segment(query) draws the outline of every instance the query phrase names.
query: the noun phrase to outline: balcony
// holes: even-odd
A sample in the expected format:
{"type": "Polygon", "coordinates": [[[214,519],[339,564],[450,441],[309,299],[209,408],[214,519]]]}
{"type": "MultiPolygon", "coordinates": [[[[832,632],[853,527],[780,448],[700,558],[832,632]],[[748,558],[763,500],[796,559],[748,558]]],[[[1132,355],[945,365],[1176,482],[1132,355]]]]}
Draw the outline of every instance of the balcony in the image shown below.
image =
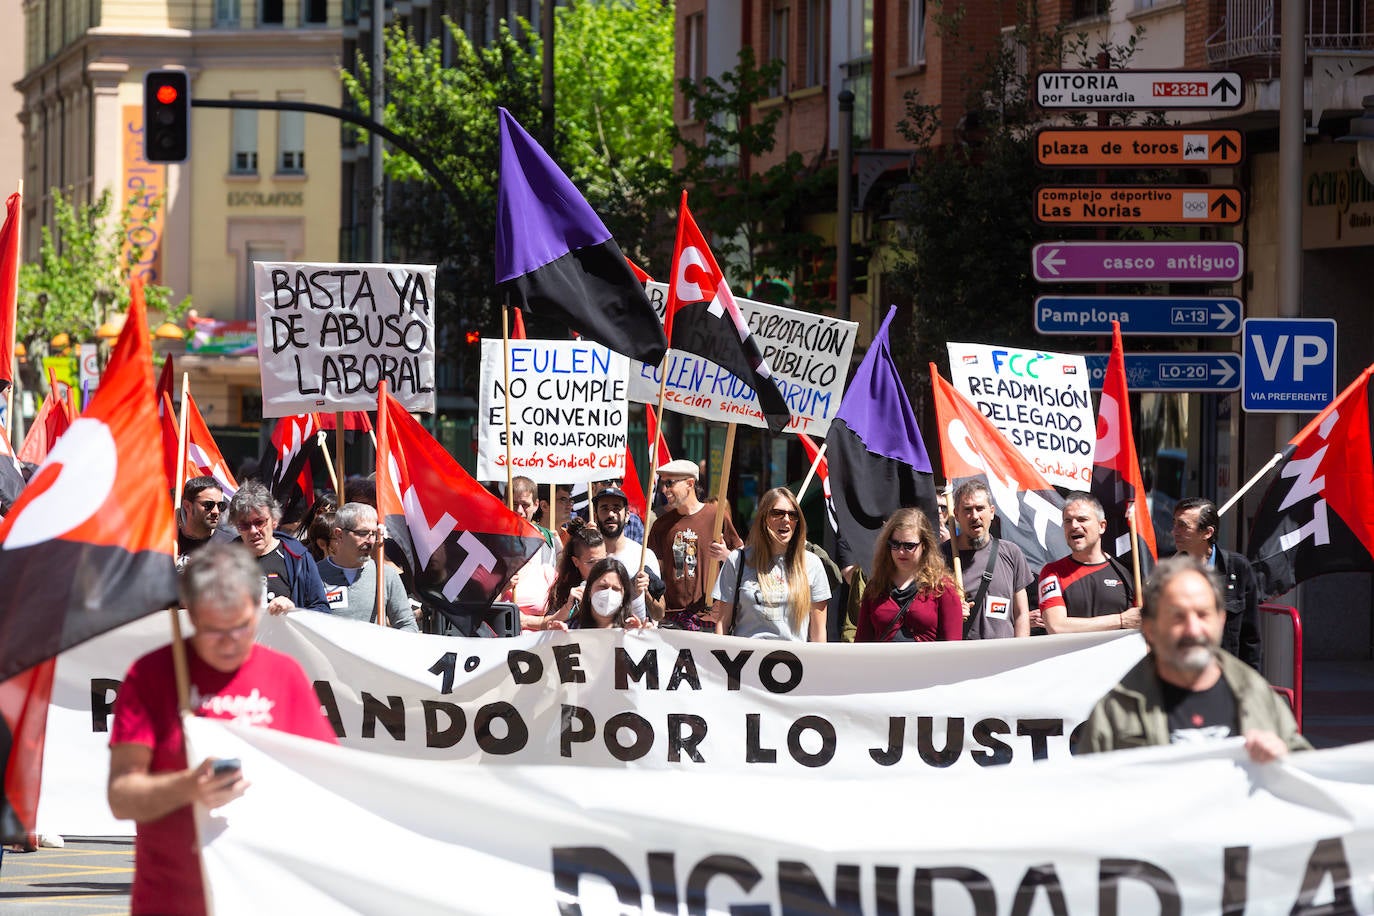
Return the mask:
{"type": "MultiPolygon", "coordinates": [[[[1253,58],[1277,58],[1280,50],[1280,5],[1273,0],[1226,0],[1222,27],[1207,39],[1205,46],[1209,64],[1222,64],[1253,58]]],[[[1346,50],[1370,48],[1374,43],[1374,32],[1367,31],[1367,20],[1363,0],[1307,0],[1306,48],[1314,50],[1346,50]]]]}

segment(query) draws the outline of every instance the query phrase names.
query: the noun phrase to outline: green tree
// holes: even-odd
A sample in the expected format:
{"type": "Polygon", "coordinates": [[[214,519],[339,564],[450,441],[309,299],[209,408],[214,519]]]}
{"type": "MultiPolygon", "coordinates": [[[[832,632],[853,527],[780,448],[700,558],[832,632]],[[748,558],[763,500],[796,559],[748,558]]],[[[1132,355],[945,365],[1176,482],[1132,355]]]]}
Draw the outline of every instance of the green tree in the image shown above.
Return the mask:
{"type": "Polygon", "coordinates": [[[678,83],[693,116],[704,125],[701,140],[674,128],[675,139],[686,159],[680,178],[690,188],[689,207],[701,228],[710,235],[711,247],[731,283],[750,293],[770,281],[782,280],[794,289],[791,304],[815,310],[828,298],[808,291],[827,288],[833,265],[833,249],[827,249],[819,236],[801,227],[807,213],[834,210],[836,172],[833,165],[809,164],[795,151],[763,171],[750,167],[754,159],[773,152],[782,107],[760,109],[758,104],[774,95],[782,64],[777,59],[758,65],[752,48],[744,47],[734,69],[696,83],[684,79],[678,83]]]}
{"type": "MultiPolygon", "coordinates": [[[[107,189],[91,204],[74,205],[56,189],[52,190],[55,232],[47,226],[42,227],[38,260],[21,265],[16,335],[28,353],[22,381],[32,390],[47,391],[47,380],[41,368],[43,357],[50,354],[49,340],[64,333],[73,342],[94,340],[96,328],[129,308],[129,278],[146,251],[137,243],[125,251],[125,239],[139,236],[129,230],[144,220],[154,219],[164,204],[161,198],[148,202],[132,198],[114,219],[112,192],[107,189]]],[[[148,309],[173,319],[184,313],[191,303],[188,297],[173,305],[169,288],[150,283],[145,288],[148,309]]]]}

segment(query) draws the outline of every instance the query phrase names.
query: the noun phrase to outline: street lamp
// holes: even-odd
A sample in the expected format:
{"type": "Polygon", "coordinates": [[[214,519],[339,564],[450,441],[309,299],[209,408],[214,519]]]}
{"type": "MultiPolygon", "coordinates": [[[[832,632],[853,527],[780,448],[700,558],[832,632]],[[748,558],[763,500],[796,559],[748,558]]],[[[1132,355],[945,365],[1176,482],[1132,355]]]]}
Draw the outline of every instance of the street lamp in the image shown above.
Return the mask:
{"type": "Polygon", "coordinates": [[[1367,181],[1374,184],[1374,95],[1366,95],[1363,100],[1364,112],[1362,116],[1352,119],[1350,125],[1351,134],[1338,138],[1338,142],[1355,143],[1358,163],[1367,181]]]}

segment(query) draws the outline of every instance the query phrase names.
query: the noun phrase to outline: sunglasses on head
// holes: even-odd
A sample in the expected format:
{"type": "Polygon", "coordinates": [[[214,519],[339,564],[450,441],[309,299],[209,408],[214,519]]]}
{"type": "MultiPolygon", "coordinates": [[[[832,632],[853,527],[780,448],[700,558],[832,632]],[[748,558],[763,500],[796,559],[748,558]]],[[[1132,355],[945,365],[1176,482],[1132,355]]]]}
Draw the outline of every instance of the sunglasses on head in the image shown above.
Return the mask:
{"type": "Polygon", "coordinates": [[[888,543],[889,550],[896,552],[913,552],[920,546],[920,542],[916,541],[905,541],[890,539],[888,543]]]}

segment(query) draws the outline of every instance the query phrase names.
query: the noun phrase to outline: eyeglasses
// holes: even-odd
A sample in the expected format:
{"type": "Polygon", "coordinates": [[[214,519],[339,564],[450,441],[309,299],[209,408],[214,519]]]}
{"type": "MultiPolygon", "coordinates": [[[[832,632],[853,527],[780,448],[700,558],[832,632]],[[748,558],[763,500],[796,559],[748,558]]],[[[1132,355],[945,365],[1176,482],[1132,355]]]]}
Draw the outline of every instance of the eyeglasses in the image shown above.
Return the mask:
{"type": "Polygon", "coordinates": [[[228,502],[227,500],[216,502],[215,501],[199,501],[196,503],[202,511],[207,512],[218,511],[222,512],[227,508],[228,502]]]}
{"type": "Polygon", "coordinates": [[[245,532],[256,529],[264,530],[271,526],[272,523],[270,517],[257,520],[247,520],[235,522],[234,527],[241,532],[245,532]]]}
{"type": "Polygon", "coordinates": [[[891,539],[888,542],[888,549],[893,552],[913,552],[920,547],[920,542],[914,541],[902,541],[891,539]]]}
{"type": "Polygon", "coordinates": [[[798,511],[774,508],[769,510],[769,519],[776,520],[788,519],[796,522],[800,516],[798,511]]]}
{"type": "Polygon", "coordinates": [[[195,635],[210,638],[237,640],[246,636],[254,625],[255,621],[250,621],[235,627],[220,629],[197,627],[195,635]]]}
{"type": "Polygon", "coordinates": [[[379,535],[378,532],[375,528],[365,528],[361,529],[353,528],[345,528],[345,530],[361,538],[367,538],[379,535]]]}

